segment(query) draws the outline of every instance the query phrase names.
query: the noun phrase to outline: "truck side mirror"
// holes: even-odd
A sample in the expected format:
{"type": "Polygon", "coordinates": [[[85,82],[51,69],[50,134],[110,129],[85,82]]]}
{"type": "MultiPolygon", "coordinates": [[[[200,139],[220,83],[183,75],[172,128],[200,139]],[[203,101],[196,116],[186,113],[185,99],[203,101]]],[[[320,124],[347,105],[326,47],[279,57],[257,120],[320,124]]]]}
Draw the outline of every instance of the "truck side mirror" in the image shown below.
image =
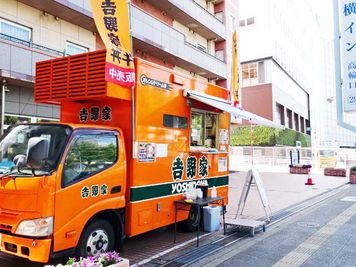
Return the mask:
{"type": "Polygon", "coordinates": [[[20,167],[20,168],[25,166],[26,164],[26,156],[21,154],[16,156],[15,156],[13,160],[13,161],[16,166],[16,167],[20,167]]]}
{"type": "Polygon", "coordinates": [[[48,158],[49,147],[49,143],[47,139],[42,137],[33,137],[29,139],[28,143],[27,156],[26,160],[27,166],[28,166],[34,169],[40,169],[44,167],[44,160],[48,158]]]}

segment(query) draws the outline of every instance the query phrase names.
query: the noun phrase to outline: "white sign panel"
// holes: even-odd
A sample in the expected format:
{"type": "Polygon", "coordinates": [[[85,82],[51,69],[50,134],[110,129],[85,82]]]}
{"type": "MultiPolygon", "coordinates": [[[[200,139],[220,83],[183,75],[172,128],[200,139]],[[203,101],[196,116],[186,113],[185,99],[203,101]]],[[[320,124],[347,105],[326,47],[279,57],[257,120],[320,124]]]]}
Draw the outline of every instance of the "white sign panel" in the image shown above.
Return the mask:
{"type": "Polygon", "coordinates": [[[218,172],[226,172],[227,170],[227,158],[219,158],[218,161],[218,172]]]}
{"type": "Polygon", "coordinates": [[[167,157],[168,155],[168,144],[156,144],[156,157],[167,157]]]}
{"type": "Polygon", "coordinates": [[[356,111],[356,0],[342,0],[340,8],[340,16],[341,26],[340,30],[341,34],[341,53],[342,61],[343,83],[344,110],[345,111],[356,111]]]}

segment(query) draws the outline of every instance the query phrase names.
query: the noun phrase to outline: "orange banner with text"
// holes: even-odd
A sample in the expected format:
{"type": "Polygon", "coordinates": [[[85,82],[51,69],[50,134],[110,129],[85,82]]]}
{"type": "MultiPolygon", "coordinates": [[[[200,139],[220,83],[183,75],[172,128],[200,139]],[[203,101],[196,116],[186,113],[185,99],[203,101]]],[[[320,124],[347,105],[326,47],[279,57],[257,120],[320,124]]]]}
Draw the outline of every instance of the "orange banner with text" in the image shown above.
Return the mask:
{"type": "Polygon", "coordinates": [[[106,62],[105,73],[106,81],[124,86],[135,86],[135,76],[134,63],[131,48],[130,23],[129,14],[129,5],[127,0],[91,0],[91,4],[95,23],[101,37],[106,47],[106,62]]]}

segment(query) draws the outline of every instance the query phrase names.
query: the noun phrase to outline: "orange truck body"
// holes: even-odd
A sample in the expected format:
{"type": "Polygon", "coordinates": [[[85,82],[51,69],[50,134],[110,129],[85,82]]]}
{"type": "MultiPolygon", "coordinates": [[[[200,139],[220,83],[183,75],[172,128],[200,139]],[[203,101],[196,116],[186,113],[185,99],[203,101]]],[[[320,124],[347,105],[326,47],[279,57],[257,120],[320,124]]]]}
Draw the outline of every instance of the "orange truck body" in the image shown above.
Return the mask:
{"type": "MultiPolygon", "coordinates": [[[[72,138],[70,137],[56,170],[49,175],[13,179],[7,178],[0,179],[0,251],[39,262],[48,262],[49,258],[75,248],[78,244],[81,234],[89,221],[96,216],[107,218],[117,227],[119,236],[133,236],[174,223],[175,214],[174,201],[182,199],[184,192],[200,183],[209,185],[209,192],[214,185],[217,189],[218,196],[223,196],[225,204],[228,203],[228,167],[221,169],[218,161],[223,159],[228,165],[228,143],[218,144],[214,150],[202,149],[198,150],[191,147],[191,109],[204,110],[218,114],[218,129],[228,132],[230,127],[230,115],[198,101],[190,99],[183,95],[184,88],[229,101],[229,93],[226,89],[180,74],[168,69],[137,58],[135,60],[137,82],[135,88],[125,88],[104,82],[105,50],[90,53],[37,63],[35,97],[37,102],[52,104],[57,104],[61,106],[60,124],[67,125],[73,129],[72,136],[81,131],[112,131],[116,133],[118,145],[118,160],[110,167],[94,174],[67,187],[63,187],[61,181],[65,160],[72,138]],[[16,235],[15,230],[22,220],[46,217],[54,216],[53,234],[45,238],[35,238],[16,235]],[[185,169],[182,178],[177,181],[172,174],[172,163],[178,157],[183,160],[186,169],[187,157],[193,157],[198,161],[203,157],[208,160],[208,173],[201,177],[197,169],[195,177],[187,177],[185,169]],[[163,122],[164,114],[187,118],[187,127],[179,128],[165,127],[163,122]],[[82,198],[81,191],[84,187],[92,188],[93,185],[106,185],[109,193],[95,197],[82,198]],[[110,118],[97,118],[91,121],[90,114],[84,119],[79,115],[82,110],[90,111],[93,107],[102,110],[107,107],[111,111],[110,118]],[[141,158],[142,148],[145,144],[155,145],[155,153],[153,157],[141,158]],[[117,222],[114,215],[119,213],[117,222]]],[[[187,218],[187,212],[178,213],[179,222],[187,218]]],[[[216,143],[220,139],[216,133],[216,143]]]]}

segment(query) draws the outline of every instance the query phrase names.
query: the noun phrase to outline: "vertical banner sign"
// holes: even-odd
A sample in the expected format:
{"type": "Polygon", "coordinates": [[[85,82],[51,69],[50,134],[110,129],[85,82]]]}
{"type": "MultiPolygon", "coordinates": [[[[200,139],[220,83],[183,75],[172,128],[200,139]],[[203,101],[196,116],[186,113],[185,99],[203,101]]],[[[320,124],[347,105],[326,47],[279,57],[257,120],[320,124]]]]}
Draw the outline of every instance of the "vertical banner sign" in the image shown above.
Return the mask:
{"type": "Polygon", "coordinates": [[[238,91],[239,87],[239,83],[238,78],[239,80],[238,62],[237,43],[237,35],[236,30],[233,34],[233,38],[232,57],[232,82],[231,89],[233,104],[235,107],[239,104],[238,91]]]}
{"type": "Polygon", "coordinates": [[[341,30],[341,49],[343,80],[344,111],[356,111],[356,0],[342,0],[340,10],[341,30]]]}
{"type": "Polygon", "coordinates": [[[106,81],[128,87],[135,85],[135,74],[133,58],[131,50],[130,22],[129,17],[129,6],[127,0],[91,0],[91,5],[92,7],[94,20],[100,35],[106,47],[106,58],[105,77],[106,81]]]}

